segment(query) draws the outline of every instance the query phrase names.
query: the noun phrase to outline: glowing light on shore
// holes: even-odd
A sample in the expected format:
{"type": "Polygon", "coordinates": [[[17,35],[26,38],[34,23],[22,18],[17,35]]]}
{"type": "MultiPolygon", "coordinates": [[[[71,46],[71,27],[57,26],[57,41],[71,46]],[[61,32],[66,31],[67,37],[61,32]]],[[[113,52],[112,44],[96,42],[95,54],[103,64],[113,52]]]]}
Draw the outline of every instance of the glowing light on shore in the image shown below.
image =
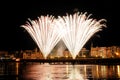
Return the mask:
{"type": "Polygon", "coordinates": [[[58,34],[58,30],[60,31],[59,27],[55,27],[57,26],[54,24],[58,22],[53,18],[55,17],[51,16],[47,15],[48,16],[43,16],[37,18],[39,19],[35,20],[30,20],[30,18],[28,22],[27,20],[27,24],[20,26],[23,27],[28,31],[28,32],[36,43],[44,56],[45,59],[51,51],[61,38],[59,32],[58,34]]]}
{"type": "Polygon", "coordinates": [[[59,17],[60,26],[62,26],[62,28],[67,32],[64,32],[64,36],[62,38],[63,41],[70,52],[73,58],[74,59],[75,59],[77,55],[82,48],[85,44],[91,37],[92,36],[97,32],[103,29],[102,28],[102,27],[106,27],[106,25],[101,22],[106,21],[105,19],[101,19],[98,21],[95,19],[88,18],[91,16],[89,14],[87,17],[86,13],[82,14],[83,13],[79,14],[81,13],[76,13],[72,15],[67,15],[69,14],[65,15],[67,16],[59,17]]]}

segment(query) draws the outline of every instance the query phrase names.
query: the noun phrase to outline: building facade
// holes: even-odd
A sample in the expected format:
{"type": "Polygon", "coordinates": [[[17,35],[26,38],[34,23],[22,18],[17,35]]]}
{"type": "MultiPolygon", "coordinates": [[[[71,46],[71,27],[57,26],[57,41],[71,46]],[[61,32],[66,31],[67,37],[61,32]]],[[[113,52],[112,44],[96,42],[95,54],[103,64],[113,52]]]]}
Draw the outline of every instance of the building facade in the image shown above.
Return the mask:
{"type": "Polygon", "coordinates": [[[91,47],[90,54],[91,57],[95,57],[106,58],[111,58],[116,57],[114,58],[120,57],[120,47],[114,46],[110,46],[112,47],[91,47]]]}

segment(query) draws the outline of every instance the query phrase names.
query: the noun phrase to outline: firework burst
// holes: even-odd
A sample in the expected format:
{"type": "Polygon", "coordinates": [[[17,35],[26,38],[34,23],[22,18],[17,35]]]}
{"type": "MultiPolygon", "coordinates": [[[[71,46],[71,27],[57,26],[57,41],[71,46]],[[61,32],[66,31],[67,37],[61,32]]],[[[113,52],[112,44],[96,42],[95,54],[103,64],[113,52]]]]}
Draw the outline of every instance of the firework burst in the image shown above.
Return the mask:
{"type": "Polygon", "coordinates": [[[101,19],[98,21],[95,19],[93,19],[89,18],[91,14],[87,16],[86,14],[88,13],[81,14],[83,13],[80,14],[79,12],[72,15],[67,15],[69,14],[65,15],[67,16],[59,17],[60,27],[61,25],[64,30],[64,36],[62,38],[63,41],[70,52],[74,60],[76,57],[76,56],[85,44],[91,37],[92,36],[97,32],[101,30],[102,30],[103,25],[105,27],[106,25],[100,22],[106,21],[105,19],[101,19]]]}
{"type": "Polygon", "coordinates": [[[36,43],[46,59],[48,55],[59,41],[62,39],[66,46],[70,52],[73,58],[74,59],[75,59],[77,55],[82,48],[89,39],[97,32],[103,29],[101,28],[107,26],[101,22],[107,21],[105,19],[101,19],[97,21],[96,19],[89,18],[91,14],[87,16],[87,13],[85,13],[83,14],[78,12],[72,15],[67,15],[62,17],[60,16],[59,15],[57,19],[54,18],[54,16],[42,16],[37,18],[39,19],[35,20],[31,20],[29,19],[25,25],[22,25],[29,33],[33,39],[36,43]]]}
{"type": "Polygon", "coordinates": [[[59,29],[60,31],[59,27],[58,27],[54,24],[58,22],[53,18],[55,17],[51,16],[47,15],[48,16],[43,16],[37,18],[39,19],[35,20],[30,20],[30,18],[28,22],[27,20],[27,24],[20,26],[23,27],[28,31],[28,32],[36,43],[43,54],[45,58],[46,58],[51,51],[61,38],[58,32],[59,29]]]}

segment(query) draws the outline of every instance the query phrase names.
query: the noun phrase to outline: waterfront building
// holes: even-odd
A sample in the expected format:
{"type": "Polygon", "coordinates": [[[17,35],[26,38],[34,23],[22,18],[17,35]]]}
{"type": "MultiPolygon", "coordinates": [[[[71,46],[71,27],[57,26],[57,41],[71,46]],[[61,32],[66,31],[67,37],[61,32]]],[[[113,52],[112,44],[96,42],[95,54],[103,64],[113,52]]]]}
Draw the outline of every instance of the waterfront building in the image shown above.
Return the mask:
{"type": "Polygon", "coordinates": [[[77,54],[78,59],[80,57],[89,57],[89,50],[85,49],[87,48],[82,48],[78,55],[77,54]]]}
{"type": "Polygon", "coordinates": [[[36,49],[32,50],[27,50],[23,51],[23,59],[42,59],[43,57],[42,53],[36,49]]]}
{"type": "Polygon", "coordinates": [[[0,59],[4,59],[9,58],[8,53],[8,51],[0,51],[0,59]]]}
{"type": "Polygon", "coordinates": [[[68,50],[66,50],[63,52],[63,56],[66,58],[71,58],[72,56],[68,50]]]}
{"type": "Polygon", "coordinates": [[[109,47],[91,47],[90,54],[91,57],[95,57],[106,58],[111,58],[116,57],[114,58],[120,57],[120,47],[116,46],[113,46],[109,47]]]}

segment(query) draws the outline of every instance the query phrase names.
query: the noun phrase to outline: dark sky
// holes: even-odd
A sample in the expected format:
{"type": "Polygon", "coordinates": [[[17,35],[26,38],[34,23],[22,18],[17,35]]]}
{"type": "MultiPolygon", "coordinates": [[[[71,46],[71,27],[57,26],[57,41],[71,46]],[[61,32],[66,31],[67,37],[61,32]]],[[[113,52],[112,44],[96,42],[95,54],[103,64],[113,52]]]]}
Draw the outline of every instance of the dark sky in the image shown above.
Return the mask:
{"type": "Polygon", "coordinates": [[[78,9],[78,11],[83,12],[88,12],[88,14],[93,14],[91,17],[98,19],[99,19],[103,18],[107,20],[107,28],[104,28],[103,31],[96,33],[96,35],[91,38],[86,44],[86,45],[90,45],[91,42],[93,42],[94,46],[112,46],[114,45],[119,46],[120,44],[120,39],[119,37],[120,33],[118,23],[115,17],[117,14],[114,2],[111,0],[58,0],[54,1],[50,0],[41,0],[37,1],[33,0],[24,1],[20,0],[18,0],[11,2],[5,1],[0,3],[1,4],[0,9],[0,20],[1,18],[0,27],[0,50],[13,50],[28,49],[32,49],[37,46],[35,43],[26,31],[22,28],[20,26],[24,24],[27,19],[28,18],[35,19],[39,16],[48,14],[57,16],[60,15],[64,15],[67,13],[73,13],[74,11],[74,10],[78,9]],[[98,37],[99,36],[101,37],[98,37]]]}

